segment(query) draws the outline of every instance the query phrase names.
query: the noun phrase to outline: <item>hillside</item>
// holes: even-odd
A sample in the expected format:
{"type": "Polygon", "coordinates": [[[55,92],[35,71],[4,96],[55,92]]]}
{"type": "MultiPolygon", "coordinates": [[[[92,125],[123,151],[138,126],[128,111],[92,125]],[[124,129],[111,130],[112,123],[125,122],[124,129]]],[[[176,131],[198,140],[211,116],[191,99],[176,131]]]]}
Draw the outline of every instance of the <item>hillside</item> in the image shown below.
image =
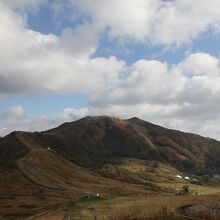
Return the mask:
{"type": "Polygon", "coordinates": [[[0,168],[0,173],[1,177],[0,182],[0,219],[22,219],[40,213],[49,212],[47,211],[57,209],[60,207],[66,207],[70,201],[78,199],[85,195],[85,192],[101,192],[103,196],[110,193],[117,195],[123,195],[136,194],[139,192],[143,192],[148,193],[150,189],[146,187],[132,184],[127,181],[125,189],[125,183],[113,178],[106,178],[93,170],[91,170],[79,166],[70,162],[53,150],[41,147],[29,133],[17,132],[6,137],[3,143],[8,143],[6,142],[13,139],[13,144],[7,146],[9,147],[4,149],[8,157],[1,157],[3,161],[0,168]],[[12,152],[18,150],[18,154],[12,152]],[[8,163],[5,162],[9,159],[10,159],[8,163]]]}
{"type": "Polygon", "coordinates": [[[87,117],[74,122],[64,124],[54,129],[47,131],[33,134],[34,138],[44,147],[49,147],[60,153],[69,160],[77,164],[82,166],[98,168],[102,167],[104,163],[120,163],[120,158],[127,157],[131,157],[141,159],[160,161],[176,167],[181,170],[199,173],[218,173],[220,165],[220,143],[212,139],[201,137],[201,136],[168,129],[146,122],[137,118],[133,118],[128,120],[123,120],[102,116],[104,117],[87,117]]]}
{"type": "Polygon", "coordinates": [[[88,117],[72,122],[64,124],[56,128],[47,131],[31,133],[29,132],[15,132],[5,137],[0,139],[0,157],[1,163],[9,164],[23,157],[31,150],[37,148],[51,148],[68,160],[83,167],[101,168],[106,163],[120,163],[120,158],[128,157],[146,160],[152,160],[167,163],[181,170],[200,173],[212,172],[213,173],[218,173],[220,168],[220,142],[209,138],[205,138],[198,135],[167,129],[144,121],[137,118],[122,120],[115,118],[102,116],[100,117],[88,117]]]}
{"type": "MultiPolygon", "coordinates": [[[[71,201],[75,201],[84,196],[86,192],[99,192],[102,196],[147,195],[163,192],[171,193],[177,185],[190,184],[191,188],[198,190],[191,181],[175,178],[177,174],[185,175],[186,174],[192,178],[196,178],[206,185],[202,176],[206,174],[210,175],[220,173],[220,142],[209,138],[205,138],[198,135],[167,129],[136,118],[125,120],[111,117],[102,116],[98,117],[88,117],[72,122],[64,124],[56,128],[42,132],[14,132],[0,139],[0,172],[1,176],[0,185],[0,216],[4,216],[4,219],[20,219],[53,209],[62,211],[71,201]]],[[[214,193],[219,192],[218,188],[208,188],[204,185],[199,188],[205,192],[214,193]]],[[[208,184],[219,184],[218,180],[212,179],[208,184]]]]}

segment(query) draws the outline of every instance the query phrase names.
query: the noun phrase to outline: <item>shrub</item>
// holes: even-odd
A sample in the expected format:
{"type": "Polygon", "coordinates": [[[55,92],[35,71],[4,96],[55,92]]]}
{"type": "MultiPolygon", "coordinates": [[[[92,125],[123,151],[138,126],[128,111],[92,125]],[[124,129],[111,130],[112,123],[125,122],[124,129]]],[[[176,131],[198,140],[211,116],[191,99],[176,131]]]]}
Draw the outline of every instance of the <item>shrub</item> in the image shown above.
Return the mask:
{"type": "Polygon", "coordinates": [[[183,192],[184,194],[188,194],[189,192],[189,186],[188,185],[184,185],[183,188],[183,192]]]}

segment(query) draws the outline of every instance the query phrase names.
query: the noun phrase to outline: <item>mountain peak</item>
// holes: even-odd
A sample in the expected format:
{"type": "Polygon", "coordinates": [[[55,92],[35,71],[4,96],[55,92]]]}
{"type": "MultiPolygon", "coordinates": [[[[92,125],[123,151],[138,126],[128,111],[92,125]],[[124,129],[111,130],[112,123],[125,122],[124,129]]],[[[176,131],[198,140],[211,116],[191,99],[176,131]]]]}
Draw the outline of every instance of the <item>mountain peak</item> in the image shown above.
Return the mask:
{"type": "Polygon", "coordinates": [[[168,163],[180,169],[189,170],[193,169],[198,170],[202,167],[213,169],[218,169],[220,165],[220,142],[194,135],[178,131],[167,129],[150,123],[135,117],[125,120],[114,117],[104,116],[88,116],[76,121],[63,124],[56,128],[44,132],[26,133],[19,134],[16,132],[9,136],[1,139],[0,147],[4,156],[6,151],[10,157],[11,153],[16,154],[15,145],[17,148],[17,152],[23,151],[23,149],[44,148],[46,147],[59,152],[69,160],[81,166],[86,166],[90,167],[97,166],[101,166],[107,161],[117,160],[124,157],[158,161],[168,163]],[[202,155],[198,158],[198,154],[202,155]]]}
{"type": "Polygon", "coordinates": [[[133,117],[126,120],[130,121],[141,121],[143,120],[139,118],[135,116],[136,117],[133,117]]]}

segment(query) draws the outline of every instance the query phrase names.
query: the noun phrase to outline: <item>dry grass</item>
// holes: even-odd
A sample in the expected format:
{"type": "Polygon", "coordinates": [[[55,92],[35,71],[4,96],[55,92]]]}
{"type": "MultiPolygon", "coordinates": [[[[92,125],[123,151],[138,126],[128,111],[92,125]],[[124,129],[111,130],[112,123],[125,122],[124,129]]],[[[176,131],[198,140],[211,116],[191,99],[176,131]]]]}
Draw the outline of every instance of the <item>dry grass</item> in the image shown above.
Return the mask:
{"type": "Polygon", "coordinates": [[[176,211],[172,211],[164,205],[157,213],[151,214],[151,215],[144,210],[139,207],[130,207],[126,209],[122,209],[116,210],[110,215],[108,219],[111,220],[185,220],[189,219],[194,220],[219,220],[220,218],[220,212],[215,209],[211,208],[197,213],[177,213],[176,211]]]}
{"type": "MultiPolygon", "coordinates": [[[[176,208],[186,205],[195,203],[198,204],[217,204],[220,200],[220,195],[204,195],[202,196],[142,196],[135,196],[117,197],[110,199],[103,200],[90,202],[86,203],[76,204],[79,208],[77,212],[74,216],[74,220],[94,220],[96,215],[98,220],[115,220],[119,216],[126,217],[126,213],[135,217],[140,216],[148,217],[151,216],[157,216],[165,206],[167,210],[167,214],[170,214],[175,211],[176,208]]],[[[120,218],[117,220],[121,220],[120,218]]]]}

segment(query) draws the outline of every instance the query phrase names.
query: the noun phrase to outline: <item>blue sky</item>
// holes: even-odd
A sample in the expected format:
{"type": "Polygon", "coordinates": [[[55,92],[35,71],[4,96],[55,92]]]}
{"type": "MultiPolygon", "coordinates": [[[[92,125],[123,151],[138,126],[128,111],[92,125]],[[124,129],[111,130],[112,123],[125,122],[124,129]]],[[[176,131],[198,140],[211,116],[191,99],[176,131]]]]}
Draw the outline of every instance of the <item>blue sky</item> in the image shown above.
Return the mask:
{"type": "Polygon", "coordinates": [[[0,22],[0,47],[2,60],[0,64],[0,110],[1,130],[0,135],[4,135],[14,130],[28,130],[32,131],[50,128],[66,121],[71,121],[87,115],[95,115],[106,114],[124,118],[137,116],[149,121],[172,128],[193,132],[212,137],[219,138],[220,127],[219,122],[220,114],[218,110],[220,90],[219,78],[220,74],[219,48],[220,38],[220,16],[217,10],[220,6],[219,2],[215,0],[200,2],[204,1],[175,0],[171,1],[153,0],[128,1],[122,0],[103,1],[69,0],[62,1],[52,0],[16,0],[10,1],[0,0],[0,13],[3,18],[0,22]]]}
{"type": "Polygon", "coordinates": [[[34,115],[34,116],[47,114],[49,115],[53,115],[58,113],[62,111],[63,109],[68,108],[73,108],[71,107],[79,108],[87,105],[88,103],[88,99],[87,101],[86,95],[80,94],[62,94],[40,95],[28,95],[23,94],[25,95],[21,95],[15,96],[2,98],[0,102],[1,106],[1,110],[2,112],[6,111],[12,106],[23,106],[24,109],[30,114],[34,115]]]}

